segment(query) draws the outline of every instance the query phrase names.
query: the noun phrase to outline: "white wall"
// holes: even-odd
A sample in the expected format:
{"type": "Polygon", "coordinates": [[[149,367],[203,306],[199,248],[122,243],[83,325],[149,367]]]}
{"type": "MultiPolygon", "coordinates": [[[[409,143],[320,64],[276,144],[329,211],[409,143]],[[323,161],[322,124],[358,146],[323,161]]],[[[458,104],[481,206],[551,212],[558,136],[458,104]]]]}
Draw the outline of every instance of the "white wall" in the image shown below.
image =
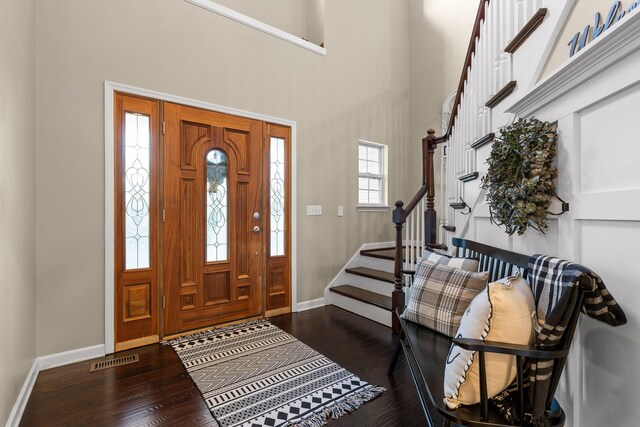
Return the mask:
{"type": "Polygon", "coordinates": [[[36,260],[35,239],[36,185],[35,179],[36,161],[36,135],[35,131],[36,97],[35,83],[36,79],[35,53],[36,45],[36,0],[1,0],[0,5],[0,105],[0,291],[2,296],[0,304],[0,323],[2,327],[2,349],[0,353],[0,425],[5,423],[34,360],[36,352],[36,283],[35,272],[36,260]]]}
{"type": "Polygon", "coordinates": [[[38,220],[38,355],[42,355],[102,343],[104,339],[104,165],[103,82],[108,80],[296,121],[298,125],[298,300],[315,300],[356,249],[363,243],[392,240],[390,212],[357,212],[357,142],[359,138],[389,144],[390,200],[405,199],[415,190],[408,180],[405,166],[418,150],[409,143],[409,18],[407,2],[394,0],[363,0],[326,2],[325,32],[327,56],[321,56],[185,2],[174,0],[59,1],[40,1],[38,12],[38,220]],[[322,204],[323,217],[304,216],[308,204],[322,204]],[[345,217],[337,217],[337,205],[345,206],[345,217]]]}

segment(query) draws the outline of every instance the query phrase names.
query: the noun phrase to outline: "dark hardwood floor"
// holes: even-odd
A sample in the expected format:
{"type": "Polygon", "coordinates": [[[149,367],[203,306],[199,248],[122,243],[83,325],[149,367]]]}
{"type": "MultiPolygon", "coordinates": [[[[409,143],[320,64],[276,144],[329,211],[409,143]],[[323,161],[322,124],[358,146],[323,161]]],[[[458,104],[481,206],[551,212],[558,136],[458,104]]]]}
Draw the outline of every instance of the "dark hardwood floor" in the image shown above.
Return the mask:
{"type": "MultiPolygon", "coordinates": [[[[122,355],[136,353],[140,354],[140,362],[93,373],[88,373],[91,363],[105,358],[88,361],[40,372],[21,422],[22,426],[160,426],[216,426],[199,392],[184,369],[174,351],[169,346],[151,345],[117,354],[122,355]]],[[[425,422],[410,374],[402,357],[393,378],[387,377],[386,372],[392,353],[393,338],[390,329],[364,318],[332,306],[270,318],[271,322],[370,383],[385,386],[388,391],[350,414],[329,422],[327,426],[423,426],[425,422]]]]}

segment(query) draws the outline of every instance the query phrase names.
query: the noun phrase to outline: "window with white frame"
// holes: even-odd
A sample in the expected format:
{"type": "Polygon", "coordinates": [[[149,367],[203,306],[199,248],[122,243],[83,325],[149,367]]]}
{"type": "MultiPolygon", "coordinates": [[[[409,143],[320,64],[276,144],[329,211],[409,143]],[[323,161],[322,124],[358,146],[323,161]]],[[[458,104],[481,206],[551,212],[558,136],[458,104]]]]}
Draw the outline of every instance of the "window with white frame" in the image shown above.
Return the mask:
{"type": "Polygon", "coordinates": [[[386,179],[386,156],[387,146],[367,141],[359,140],[358,153],[358,205],[362,207],[386,207],[386,190],[387,186],[386,179]]]}

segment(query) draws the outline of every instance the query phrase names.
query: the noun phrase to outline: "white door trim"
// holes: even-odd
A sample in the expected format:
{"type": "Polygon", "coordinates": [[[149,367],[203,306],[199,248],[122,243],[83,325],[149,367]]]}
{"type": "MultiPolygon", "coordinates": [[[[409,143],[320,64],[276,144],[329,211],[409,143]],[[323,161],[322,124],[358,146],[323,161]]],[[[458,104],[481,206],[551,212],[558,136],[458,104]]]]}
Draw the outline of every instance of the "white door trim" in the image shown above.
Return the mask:
{"type": "Polygon", "coordinates": [[[295,121],[270,116],[183,97],[113,82],[105,81],[104,87],[105,105],[104,115],[105,153],[105,220],[104,224],[105,238],[105,279],[104,283],[105,297],[105,354],[114,353],[115,326],[114,311],[114,273],[113,269],[115,245],[114,238],[114,148],[114,96],[116,91],[190,106],[223,113],[235,115],[291,127],[291,252],[291,272],[292,312],[298,311],[297,302],[297,164],[297,125],[295,121]]]}

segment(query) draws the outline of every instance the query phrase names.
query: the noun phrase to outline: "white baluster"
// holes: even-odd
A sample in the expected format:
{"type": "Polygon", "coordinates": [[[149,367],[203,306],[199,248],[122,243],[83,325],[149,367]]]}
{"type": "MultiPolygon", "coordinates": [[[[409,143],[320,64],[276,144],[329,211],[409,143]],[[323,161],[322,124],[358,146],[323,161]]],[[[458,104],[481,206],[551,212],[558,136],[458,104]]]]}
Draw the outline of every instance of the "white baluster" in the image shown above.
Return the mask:
{"type": "Polygon", "coordinates": [[[510,0],[505,3],[506,8],[504,17],[505,17],[504,25],[506,29],[506,33],[505,46],[510,43],[515,35],[514,7],[514,2],[510,0]]]}
{"type": "Polygon", "coordinates": [[[504,47],[506,47],[510,38],[510,10],[511,0],[502,0],[501,25],[503,29],[502,33],[501,52],[501,62],[500,66],[502,87],[510,81],[510,77],[508,71],[510,67],[510,58],[511,54],[504,52],[504,47]]]}
{"type": "MultiPolygon", "coordinates": [[[[422,257],[423,252],[426,241],[425,240],[425,219],[424,221],[425,215],[424,216],[425,208],[425,199],[423,198],[420,203],[420,211],[419,209],[420,214],[418,220],[419,224],[418,233],[419,240],[418,250],[416,256],[418,260],[422,257]]],[[[437,238],[439,230],[436,228],[436,242],[438,242],[437,238]]]]}
{"type": "Polygon", "coordinates": [[[481,25],[481,36],[480,40],[481,44],[481,95],[480,99],[481,121],[481,128],[480,137],[484,136],[487,132],[486,125],[486,109],[484,105],[488,99],[489,84],[488,80],[488,57],[487,52],[488,40],[486,18],[481,25]]]}
{"type": "Polygon", "coordinates": [[[411,239],[412,243],[410,252],[411,252],[412,269],[416,264],[416,219],[418,214],[417,207],[413,210],[413,214],[411,218],[412,226],[412,234],[411,239]]]}
{"type": "MultiPolygon", "coordinates": [[[[471,95],[469,105],[469,124],[470,132],[469,136],[465,142],[465,169],[464,174],[467,174],[471,172],[471,156],[470,143],[476,138],[477,130],[477,82],[478,84],[477,75],[478,77],[477,68],[477,54],[474,54],[472,58],[472,64],[470,76],[471,82],[471,95]]],[[[477,39],[476,41],[476,53],[477,51],[477,39]]]]}
{"type": "Polygon", "coordinates": [[[496,38],[495,40],[494,51],[496,79],[497,86],[496,87],[496,91],[499,91],[503,87],[503,83],[500,77],[500,58],[502,49],[501,42],[501,35],[503,31],[501,27],[501,14],[502,4],[497,0],[494,16],[495,22],[491,25],[496,27],[496,38]]]}
{"type": "Polygon", "coordinates": [[[403,261],[404,268],[405,270],[410,268],[410,260],[408,254],[408,249],[410,245],[410,221],[408,217],[405,223],[405,242],[404,246],[405,246],[407,252],[404,257],[404,263],[403,261]]]}
{"type": "MultiPolygon", "coordinates": [[[[421,203],[418,203],[418,206],[416,206],[415,225],[414,230],[414,234],[413,257],[413,264],[416,265],[418,264],[418,249],[420,246],[420,217],[424,217],[424,210],[421,206],[421,203]]],[[[424,197],[421,199],[424,200],[424,197]]]]}
{"type": "Polygon", "coordinates": [[[537,1],[535,0],[527,0],[528,5],[527,16],[525,22],[525,23],[529,21],[533,16],[537,10],[537,1]]]}
{"type": "Polygon", "coordinates": [[[493,34],[491,47],[492,75],[492,80],[493,84],[492,91],[492,95],[494,95],[502,88],[500,79],[499,68],[501,47],[500,46],[500,34],[499,9],[499,2],[489,2],[494,3],[489,23],[488,24],[493,34]]]}
{"type": "Polygon", "coordinates": [[[418,208],[414,209],[413,214],[411,219],[412,225],[412,234],[411,238],[412,243],[410,252],[411,252],[412,269],[416,264],[416,256],[415,258],[416,252],[416,220],[418,213],[416,209],[418,208]]]}
{"type": "Polygon", "coordinates": [[[489,3],[485,3],[485,18],[483,23],[484,33],[483,50],[484,74],[484,78],[485,84],[483,104],[491,97],[491,92],[490,53],[490,29],[488,24],[489,12],[489,3]]]}
{"type": "MultiPolygon", "coordinates": [[[[438,229],[437,236],[440,236],[442,226],[446,218],[446,213],[443,207],[442,200],[446,200],[446,177],[445,179],[446,171],[446,157],[444,154],[444,150],[446,146],[446,141],[442,147],[442,154],[440,157],[440,181],[439,179],[440,186],[439,190],[440,198],[440,202],[437,206],[437,209],[440,220],[440,226],[438,229]]],[[[442,241],[438,237],[438,242],[442,241]]],[[[426,223],[425,226],[426,229],[426,223]]]]}
{"type": "MultiPolygon", "coordinates": [[[[484,27],[481,22],[480,29],[480,36],[478,41],[477,56],[478,59],[477,64],[477,76],[478,80],[477,97],[476,104],[477,102],[477,137],[481,136],[483,132],[482,123],[482,104],[484,83],[483,81],[484,77],[483,48],[484,46],[482,40],[484,32],[484,27]]],[[[474,138],[474,140],[478,138],[474,138]]]]}
{"type": "Polygon", "coordinates": [[[519,32],[522,28],[524,26],[525,20],[526,8],[525,10],[524,0],[516,0],[516,18],[517,16],[516,23],[516,32],[519,32]]]}

